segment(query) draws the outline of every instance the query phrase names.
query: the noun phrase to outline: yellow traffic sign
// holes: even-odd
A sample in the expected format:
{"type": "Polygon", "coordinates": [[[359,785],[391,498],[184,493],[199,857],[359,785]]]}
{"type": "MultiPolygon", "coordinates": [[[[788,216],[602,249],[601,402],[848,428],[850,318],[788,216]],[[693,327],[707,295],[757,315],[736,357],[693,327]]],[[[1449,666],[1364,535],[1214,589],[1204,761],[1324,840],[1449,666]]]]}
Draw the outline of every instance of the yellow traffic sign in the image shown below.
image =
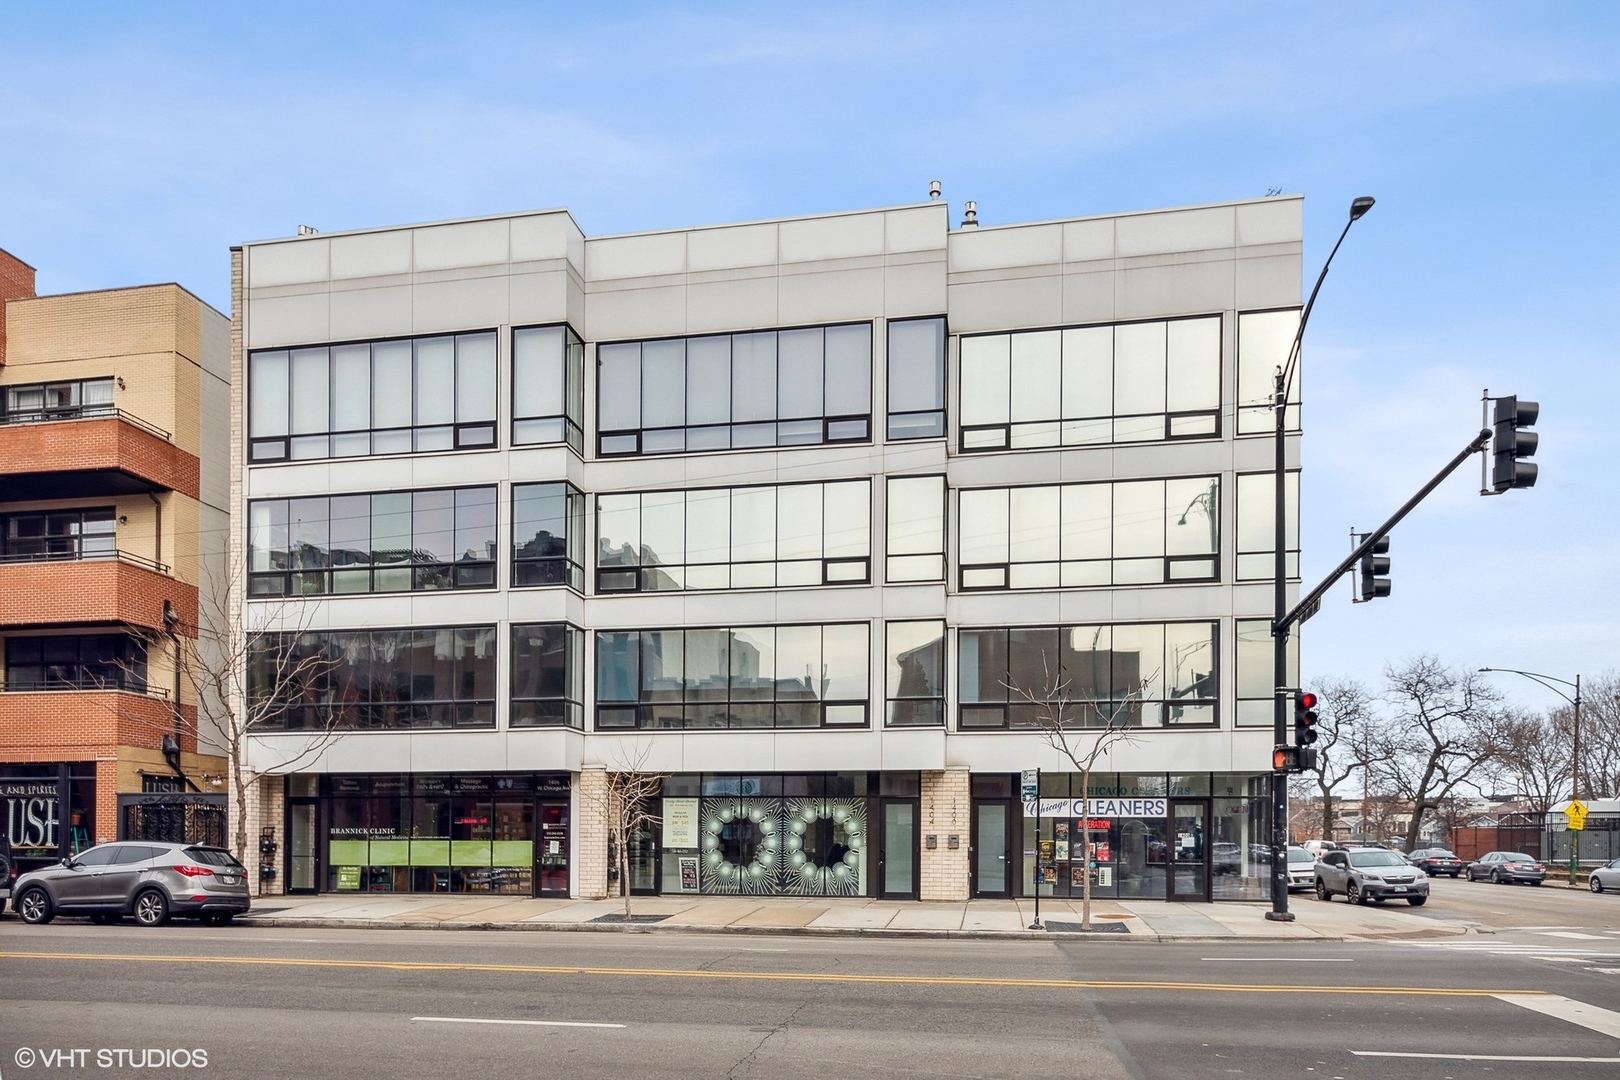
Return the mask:
{"type": "Polygon", "coordinates": [[[1588,813],[1587,805],[1578,800],[1572,800],[1565,811],[1568,821],[1568,827],[1570,831],[1584,831],[1584,822],[1588,813]]]}

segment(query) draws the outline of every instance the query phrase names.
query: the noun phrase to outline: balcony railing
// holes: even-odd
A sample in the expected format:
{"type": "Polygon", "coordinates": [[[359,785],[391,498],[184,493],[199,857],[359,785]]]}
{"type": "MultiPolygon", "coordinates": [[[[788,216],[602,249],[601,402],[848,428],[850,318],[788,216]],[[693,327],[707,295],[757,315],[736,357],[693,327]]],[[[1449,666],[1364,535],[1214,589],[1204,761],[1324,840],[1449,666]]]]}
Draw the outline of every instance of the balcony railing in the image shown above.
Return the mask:
{"type": "Polygon", "coordinates": [[[0,689],[0,693],[26,693],[90,691],[113,691],[133,694],[165,701],[171,700],[171,692],[163,687],[153,685],[129,675],[98,677],[83,673],[75,676],[27,677],[9,677],[0,689]]]}
{"type": "Polygon", "coordinates": [[[173,441],[170,433],[124,410],[108,405],[73,405],[14,410],[0,413],[0,425],[18,425],[37,424],[79,420],[117,418],[166,441],[173,441]]]}
{"type": "Polygon", "coordinates": [[[42,552],[0,552],[0,564],[100,561],[115,560],[166,575],[170,573],[171,567],[128,551],[117,549],[107,549],[70,538],[52,538],[52,543],[58,545],[56,549],[42,552]]]}

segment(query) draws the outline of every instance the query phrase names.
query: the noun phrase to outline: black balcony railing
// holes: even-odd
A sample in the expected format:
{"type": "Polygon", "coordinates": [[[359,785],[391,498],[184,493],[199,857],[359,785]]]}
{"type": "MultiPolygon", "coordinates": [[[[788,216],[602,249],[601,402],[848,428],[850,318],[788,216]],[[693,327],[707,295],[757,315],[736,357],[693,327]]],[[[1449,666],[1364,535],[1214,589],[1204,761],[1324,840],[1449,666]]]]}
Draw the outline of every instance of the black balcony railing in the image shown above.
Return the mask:
{"type": "Polygon", "coordinates": [[[110,405],[90,404],[86,405],[54,406],[28,409],[14,409],[0,413],[0,425],[16,425],[37,424],[90,419],[118,418],[166,441],[173,441],[170,433],[126,411],[110,405]]]}
{"type": "MultiPolygon", "coordinates": [[[[105,546],[105,537],[88,537],[80,538],[56,537],[38,542],[45,544],[44,550],[12,550],[0,551],[0,564],[116,560],[166,575],[170,573],[170,566],[127,551],[105,546]]],[[[31,540],[28,547],[34,547],[31,540]]],[[[12,540],[13,546],[19,542],[12,540]]]]}

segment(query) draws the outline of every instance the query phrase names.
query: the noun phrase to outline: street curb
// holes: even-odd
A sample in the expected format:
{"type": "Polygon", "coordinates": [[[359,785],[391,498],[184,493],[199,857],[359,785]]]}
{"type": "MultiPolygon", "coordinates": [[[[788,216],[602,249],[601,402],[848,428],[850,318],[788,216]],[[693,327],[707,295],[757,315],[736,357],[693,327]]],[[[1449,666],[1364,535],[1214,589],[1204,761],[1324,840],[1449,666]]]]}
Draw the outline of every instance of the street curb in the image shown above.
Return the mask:
{"type": "Polygon", "coordinates": [[[754,936],[853,937],[884,939],[1089,942],[1119,944],[1192,943],[1340,943],[1350,941],[1398,940],[1434,936],[1453,936],[1464,932],[1430,929],[1375,934],[1316,934],[1312,936],[1184,935],[1134,931],[1124,934],[1092,934],[1064,931],[1013,931],[811,927],[721,926],[571,922],[477,922],[413,920],[322,919],[252,915],[237,918],[236,925],[275,928],[322,929],[562,932],[661,934],[730,934],[754,936]]]}

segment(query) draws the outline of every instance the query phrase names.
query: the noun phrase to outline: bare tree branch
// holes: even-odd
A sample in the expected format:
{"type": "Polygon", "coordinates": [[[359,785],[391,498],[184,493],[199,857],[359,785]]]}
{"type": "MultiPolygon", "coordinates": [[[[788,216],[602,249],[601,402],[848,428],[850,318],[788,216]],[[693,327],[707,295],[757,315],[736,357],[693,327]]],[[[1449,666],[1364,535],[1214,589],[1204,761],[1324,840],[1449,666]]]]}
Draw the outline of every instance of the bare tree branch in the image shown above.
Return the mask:
{"type": "Polygon", "coordinates": [[[614,760],[606,771],[605,784],[600,793],[591,793],[587,800],[604,818],[608,829],[610,846],[615,856],[619,893],[624,902],[624,916],[631,916],[631,896],[629,872],[629,844],[643,829],[657,824],[661,819],[653,810],[654,800],[661,791],[665,774],[648,771],[646,765],[652,747],[639,741],[633,744],[616,746],[614,760]]]}

